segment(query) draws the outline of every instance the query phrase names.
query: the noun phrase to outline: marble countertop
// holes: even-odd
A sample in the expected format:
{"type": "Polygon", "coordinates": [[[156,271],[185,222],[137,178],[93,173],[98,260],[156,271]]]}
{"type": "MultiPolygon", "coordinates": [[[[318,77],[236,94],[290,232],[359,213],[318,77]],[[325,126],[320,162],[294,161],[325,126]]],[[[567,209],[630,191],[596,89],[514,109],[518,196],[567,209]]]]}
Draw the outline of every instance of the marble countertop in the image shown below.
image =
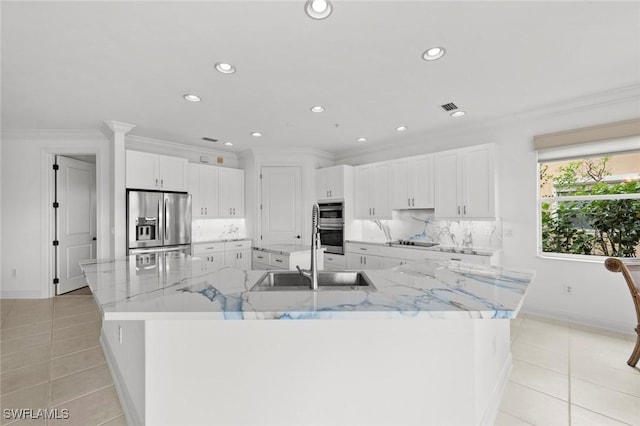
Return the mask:
{"type": "Polygon", "coordinates": [[[501,249],[483,247],[462,247],[447,245],[439,245],[428,247],[421,246],[403,245],[392,242],[375,242],[359,240],[346,240],[346,242],[361,244],[368,244],[384,246],[388,247],[413,249],[420,250],[443,252],[459,253],[464,254],[484,256],[492,256],[501,249]]]}
{"type": "MultiPolygon", "coordinates": [[[[289,255],[295,253],[301,253],[310,251],[310,245],[297,244],[277,243],[266,245],[258,247],[253,247],[253,250],[276,253],[283,255],[289,255]]],[[[323,248],[317,250],[320,252],[326,250],[323,248]]]]}
{"type": "Polygon", "coordinates": [[[251,240],[251,238],[236,238],[234,239],[209,239],[196,241],[192,241],[191,245],[192,244],[203,244],[220,243],[229,242],[240,241],[244,241],[251,240]]]}
{"type": "Polygon", "coordinates": [[[106,320],[201,319],[224,320],[311,319],[453,319],[514,318],[521,307],[529,285],[535,274],[531,271],[454,262],[423,261],[384,270],[364,270],[376,289],[349,291],[334,290],[322,291],[249,291],[265,272],[218,267],[201,259],[178,253],[160,253],[155,255],[131,256],[110,260],[80,262],[81,266],[96,300],[106,320]]]}

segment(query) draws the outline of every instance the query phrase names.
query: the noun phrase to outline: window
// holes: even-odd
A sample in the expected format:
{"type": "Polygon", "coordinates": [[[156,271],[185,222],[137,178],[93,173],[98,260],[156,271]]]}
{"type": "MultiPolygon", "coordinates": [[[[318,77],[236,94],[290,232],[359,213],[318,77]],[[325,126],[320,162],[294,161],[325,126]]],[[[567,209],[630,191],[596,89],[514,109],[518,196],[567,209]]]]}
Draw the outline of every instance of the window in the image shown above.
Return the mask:
{"type": "Polygon", "coordinates": [[[566,255],[632,257],[640,257],[640,151],[629,153],[593,156],[580,158],[544,160],[539,162],[539,211],[541,238],[541,252],[566,255]]]}

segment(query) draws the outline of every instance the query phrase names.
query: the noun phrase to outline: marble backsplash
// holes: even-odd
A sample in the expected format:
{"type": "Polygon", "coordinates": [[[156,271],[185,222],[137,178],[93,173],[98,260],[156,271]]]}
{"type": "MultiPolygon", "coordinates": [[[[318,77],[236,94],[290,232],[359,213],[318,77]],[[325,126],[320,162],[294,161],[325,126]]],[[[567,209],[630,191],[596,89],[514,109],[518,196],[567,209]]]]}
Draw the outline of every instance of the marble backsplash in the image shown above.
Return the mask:
{"type": "Polygon", "coordinates": [[[501,223],[497,221],[439,220],[435,220],[433,211],[427,210],[402,210],[393,212],[392,220],[354,220],[354,226],[362,226],[362,241],[385,242],[396,240],[402,240],[436,242],[444,246],[487,248],[502,248],[502,230],[501,223]]]}
{"type": "Polygon", "coordinates": [[[231,218],[233,219],[203,219],[192,219],[192,242],[196,243],[215,240],[220,240],[246,238],[246,232],[245,219],[231,218]]]}

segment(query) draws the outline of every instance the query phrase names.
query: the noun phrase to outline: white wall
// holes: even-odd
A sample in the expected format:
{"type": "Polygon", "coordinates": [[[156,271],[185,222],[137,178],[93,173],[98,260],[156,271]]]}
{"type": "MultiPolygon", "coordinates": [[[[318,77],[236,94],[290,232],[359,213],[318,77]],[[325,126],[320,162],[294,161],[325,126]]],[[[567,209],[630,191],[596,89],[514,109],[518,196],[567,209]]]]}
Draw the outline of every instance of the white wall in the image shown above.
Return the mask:
{"type": "Polygon", "coordinates": [[[315,181],[315,169],[332,165],[334,156],[326,152],[292,147],[280,147],[267,149],[253,149],[247,153],[243,153],[241,162],[246,171],[246,206],[247,236],[253,238],[255,242],[259,244],[260,220],[260,213],[259,208],[261,193],[260,176],[260,168],[267,166],[300,166],[302,170],[302,244],[310,244],[311,214],[311,206],[316,202],[315,181]]]}
{"type": "Polygon", "coordinates": [[[537,154],[533,147],[533,135],[629,119],[640,116],[640,105],[637,94],[631,97],[627,92],[617,100],[604,96],[595,98],[593,103],[586,105],[585,99],[577,100],[574,105],[567,105],[510,117],[480,126],[468,125],[454,132],[418,135],[404,141],[407,145],[400,147],[400,143],[372,149],[370,153],[348,152],[336,156],[336,164],[360,164],[492,142],[497,144],[498,190],[499,208],[503,226],[503,265],[535,270],[537,275],[523,306],[524,311],[591,325],[631,334],[636,321],[632,301],[622,277],[607,271],[601,261],[574,261],[539,258],[537,254],[537,154]],[[562,288],[566,284],[572,284],[573,295],[565,295],[562,288]]]}
{"type": "Polygon", "coordinates": [[[109,191],[109,142],[101,132],[52,132],[31,133],[3,133],[2,138],[2,165],[1,172],[2,210],[1,225],[2,231],[1,250],[3,255],[0,283],[0,298],[33,298],[50,297],[53,293],[52,235],[50,231],[52,222],[53,174],[51,156],[55,154],[96,154],[97,180],[98,256],[104,257],[109,255],[109,191]]]}

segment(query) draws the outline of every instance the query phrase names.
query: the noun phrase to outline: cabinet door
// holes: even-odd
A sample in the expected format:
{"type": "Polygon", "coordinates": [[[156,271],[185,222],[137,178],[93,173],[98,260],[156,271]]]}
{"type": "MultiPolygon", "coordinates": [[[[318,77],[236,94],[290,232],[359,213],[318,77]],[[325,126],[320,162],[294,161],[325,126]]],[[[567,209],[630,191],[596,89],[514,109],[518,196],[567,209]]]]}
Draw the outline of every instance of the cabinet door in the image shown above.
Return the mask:
{"type": "Polygon", "coordinates": [[[203,215],[206,217],[218,217],[218,193],[219,189],[218,184],[218,168],[211,166],[201,166],[200,173],[200,177],[199,181],[200,185],[201,206],[203,209],[203,215]]]}
{"type": "Polygon", "coordinates": [[[391,183],[392,193],[390,197],[392,209],[406,209],[411,208],[411,198],[409,184],[409,174],[410,168],[408,159],[401,159],[393,162],[391,166],[391,183]]]}
{"type": "Polygon", "coordinates": [[[363,263],[363,257],[361,254],[353,253],[346,253],[346,269],[349,270],[358,270],[362,269],[363,263]]]}
{"type": "Polygon", "coordinates": [[[316,169],[315,173],[316,183],[316,200],[324,200],[329,198],[329,186],[330,170],[327,168],[323,168],[321,169],[316,169]]]}
{"type": "Polygon", "coordinates": [[[372,207],[372,216],[375,218],[391,219],[391,209],[389,199],[389,163],[381,163],[379,164],[374,164],[371,170],[372,180],[372,184],[369,189],[369,198],[373,200],[372,207]]]}
{"type": "Polygon", "coordinates": [[[187,183],[188,170],[187,172],[188,161],[183,158],[162,155],[158,155],[158,177],[160,181],[159,189],[170,191],[186,191],[188,186],[187,183]]]}
{"type": "Polygon", "coordinates": [[[471,218],[493,218],[495,215],[495,190],[494,186],[495,174],[493,160],[493,146],[480,146],[462,150],[461,154],[462,162],[462,215],[471,218]]]}
{"type": "Polygon", "coordinates": [[[383,257],[377,256],[363,255],[363,265],[360,267],[363,269],[381,269],[384,267],[383,264],[383,257]]]}
{"type": "Polygon", "coordinates": [[[126,150],[126,188],[143,189],[158,189],[158,182],[157,174],[158,172],[157,155],[143,152],[126,150]]]}
{"type": "Polygon", "coordinates": [[[250,249],[247,249],[239,251],[239,261],[237,264],[238,269],[249,270],[251,269],[251,251],[250,249]]]}
{"type": "Polygon", "coordinates": [[[458,193],[460,184],[459,173],[458,151],[448,151],[436,154],[435,161],[435,217],[450,218],[460,217],[461,210],[458,193]]]}
{"type": "Polygon", "coordinates": [[[328,168],[329,173],[328,176],[328,184],[329,198],[334,199],[344,198],[344,166],[337,166],[328,168]]]}
{"type": "Polygon", "coordinates": [[[370,184],[371,170],[370,166],[359,166],[355,168],[355,218],[360,219],[369,219],[372,215],[372,206],[370,203],[370,184]]]}
{"type": "Polygon", "coordinates": [[[202,199],[202,195],[200,191],[200,177],[202,165],[196,164],[188,164],[188,191],[192,198],[192,217],[204,216],[204,209],[202,199]]]}
{"type": "Polygon", "coordinates": [[[434,208],[434,190],[435,186],[434,179],[433,155],[427,155],[413,158],[410,164],[410,182],[409,186],[411,189],[409,194],[410,198],[411,208],[434,208]]]}
{"type": "Polygon", "coordinates": [[[229,205],[231,208],[231,215],[235,217],[244,217],[244,197],[245,193],[244,188],[244,170],[240,169],[229,169],[230,173],[229,190],[230,190],[229,197],[229,205]]]}

